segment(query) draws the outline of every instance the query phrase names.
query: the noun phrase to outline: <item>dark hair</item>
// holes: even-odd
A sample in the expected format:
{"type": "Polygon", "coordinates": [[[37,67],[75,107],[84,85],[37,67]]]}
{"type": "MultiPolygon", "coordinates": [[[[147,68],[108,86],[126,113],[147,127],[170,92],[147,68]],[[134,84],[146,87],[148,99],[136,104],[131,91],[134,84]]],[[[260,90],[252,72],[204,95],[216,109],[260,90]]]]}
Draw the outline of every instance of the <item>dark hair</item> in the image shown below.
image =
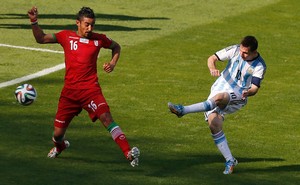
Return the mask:
{"type": "Polygon", "coordinates": [[[84,17],[95,19],[95,15],[92,9],[88,7],[82,7],[78,13],[77,16],[77,20],[80,20],[84,17]]]}
{"type": "Polygon", "coordinates": [[[256,50],[257,50],[258,46],[258,42],[257,39],[253,36],[247,36],[243,38],[241,42],[241,45],[245,47],[249,47],[252,52],[256,50]]]}

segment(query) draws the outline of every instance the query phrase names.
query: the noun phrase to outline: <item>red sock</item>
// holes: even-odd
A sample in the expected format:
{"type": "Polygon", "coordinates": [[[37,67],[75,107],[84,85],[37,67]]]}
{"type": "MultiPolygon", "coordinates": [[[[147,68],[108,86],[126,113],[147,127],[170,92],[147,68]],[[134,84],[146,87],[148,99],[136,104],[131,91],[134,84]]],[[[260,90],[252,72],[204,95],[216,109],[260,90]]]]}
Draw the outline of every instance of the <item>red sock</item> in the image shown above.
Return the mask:
{"type": "Polygon", "coordinates": [[[108,126],[107,130],[111,133],[112,137],[117,144],[121,149],[127,159],[127,155],[130,150],[130,146],[127,140],[125,135],[122,131],[120,127],[115,123],[114,122],[112,123],[108,126]]]}
{"type": "Polygon", "coordinates": [[[60,142],[57,142],[54,138],[53,136],[52,140],[54,144],[57,149],[57,152],[59,152],[63,151],[66,147],[65,142],[64,141],[60,142]]]}
{"type": "Polygon", "coordinates": [[[123,134],[120,135],[115,139],[114,140],[118,145],[121,149],[127,159],[127,155],[130,150],[130,147],[125,135],[123,134]]]}

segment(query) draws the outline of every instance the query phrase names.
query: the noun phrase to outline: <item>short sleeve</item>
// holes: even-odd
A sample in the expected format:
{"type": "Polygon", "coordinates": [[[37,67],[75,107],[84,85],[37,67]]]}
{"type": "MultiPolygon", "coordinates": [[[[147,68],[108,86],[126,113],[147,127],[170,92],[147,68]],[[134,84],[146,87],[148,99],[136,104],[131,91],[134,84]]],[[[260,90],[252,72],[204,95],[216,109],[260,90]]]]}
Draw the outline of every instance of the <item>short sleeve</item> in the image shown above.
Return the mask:
{"type": "Polygon", "coordinates": [[[222,61],[228,60],[232,58],[237,54],[238,54],[239,49],[239,45],[233,45],[231,46],[230,46],[216,52],[215,54],[221,62],[222,61]]]}
{"type": "Polygon", "coordinates": [[[68,31],[64,30],[57,33],[52,34],[54,35],[54,37],[58,43],[63,44],[64,40],[67,40],[63,38],[67,37],[66,36],[66,32],[68,31]]]}
{"type": "Polygon", "coordinates": [[[255,68],[253,75],[253,77],[257,77],[258,78],[263,79],[266,71],[266,68],[261,64],[262,63],[258,64],[255,68]]]}
{"type": "Polygon", "coordinates": [[[99,40],[101,42],[101,46],[104,48],[110,48],[110,47],[112,43],[112,39],[108,37],[104,34],[97,34],[95,33],[92,38],[94,40],[99,40]]]}

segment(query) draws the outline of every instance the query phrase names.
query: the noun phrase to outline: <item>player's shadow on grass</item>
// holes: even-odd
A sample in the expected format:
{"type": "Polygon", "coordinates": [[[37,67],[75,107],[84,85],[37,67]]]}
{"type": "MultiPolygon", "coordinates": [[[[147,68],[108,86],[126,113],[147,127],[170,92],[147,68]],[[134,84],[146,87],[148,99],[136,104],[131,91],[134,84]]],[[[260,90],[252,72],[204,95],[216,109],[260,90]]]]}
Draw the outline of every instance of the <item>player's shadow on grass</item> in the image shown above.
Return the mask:
{"type": "MultiPolygon", "coordinates": [[[[134,27],[136,28],[130,27],[122,26],[103,24],[96,24],[94,28],[94,30],[101,31],[130,31],[149,30],[160,30],[160,28],[141,27],[134,27]]],[[[41,25],[42,29],[47,30],[76,30],[77,28],[75,24],[74,22],[74,24],[58,25],[51,25],[43,24],[41,25]]],[[[11,29],[31,29],[31,26],[27,24],[0,24],[0,28],[11,29]]]]}
{"type": "Polygon", "coordinates": [[[265,162],[280,162],[284,161],[284,159],[278,158],[247,158],[239,157],[237,158],[240,164],[241,163],[245,163],[256,162],[260,162],[264,161],[265,162]]]}
{"type": "MultiPolygon", "coordinates": [[[[132,21],[155,20],[169,20],[169,18],[163,17],[144,17],[130,16],[124,15],[102,14],[96,14],[96,24],[94,29],[100,31],[127,31],[150,30],[160,30],[160,28],[146,27],[129,27],[116,25],[106,24],[102,22],[117,21],[132,21]]],[[[54,30],[65,30],[63,29],[71,30],[75,30],[77,29],[75,24],[76,16],[71,14],[44,14],[39,16],[40,19],[67,19],[74,20],[74,24],[60,25],[52,25],[42,24],[43,29],[54,30]]],[[[6,20],[17,19],[28,19],[28,16],[25,14],[0,14],[0,19],[6,20]]],[[[0,24],[0,28],[13,29],[31,29],[31,26],[27,24],[0,24]]]]}
{"type": "MultiPolygon", "coordinates": [[[[111,20],[128,21],[132,21],[151,20],[169,20],[169,18],[163,17],[145,17],[129,16],[125,15],[107,14],[102,14],[96,13],[95,16],[96,16],[96,20],[111,20]]],[[[42,14],[38,16],[38,17],[42,19],[65,19],[76,20],[76,15],[70,14],[42,14]]],[[[28,16],[25,14],[0,14],[0,19],[28,19],[28,16]]]]}
{"type": "Polygon", "coordinates": [[[237,170],[236,174],[237,173],[250,173],[248,172],[255,173],[270,172],[274,173],[279,172],[299,172],[300,170],[300,165],[294,164],[296,165],[286,165],[270,167],[265,168],[261,168],[257,169],[259,168],[245,169],[241,169],[237,170]]]}
{"type": "MultiPolygon", "coordinates": [[[[151,173],[147,175],[151,176],[162,177],[177,175],[176,176],[182,171],[183,172],[191,168],[198,168],[197,166],[202,166],[200,167],[199,167],[199,171],[203,171],[212,170],[210,169],[212,168],[207,165],[210,164],[222,163],[222,158],[220,155],[212,154],[209,154],[205,155],[189,155],[179,156],[175,159],[157,159],[148,163],[147,165],[152,165],[155,170],[151,173]]],[[[277,162],[284,161],[284,159],[278,158],[241,158],[237,157],[237,160],[238,158],[240,164],[252,162],[263,162],[261,161],[277,162]]],[[[260,169],[261,172],[269,172],[267,171],[273,172],[282,170],[284,171],[291,170],[287,167],[278,167],[276,168],[272,168],[260,169]]],[[[295,171],[299,170],[300,166],[298,165],[299,166],[294,166],[292,171],[295,171]]],[[[235,173],[242,173],[244,172],[239,169],[235,171],[237,172],[235,173]]],[[[253,172],[257,172],[256,168],[253,172]]],[[[249,170],[246,171],[249,172],[249,170]]]]}

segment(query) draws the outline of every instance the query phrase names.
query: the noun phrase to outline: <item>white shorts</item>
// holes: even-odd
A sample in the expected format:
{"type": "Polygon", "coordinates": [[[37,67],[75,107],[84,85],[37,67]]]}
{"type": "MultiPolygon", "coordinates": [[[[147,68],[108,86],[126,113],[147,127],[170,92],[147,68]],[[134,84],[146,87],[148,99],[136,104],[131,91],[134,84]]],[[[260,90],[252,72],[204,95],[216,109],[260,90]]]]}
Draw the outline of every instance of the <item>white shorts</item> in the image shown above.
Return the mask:
{"type": "MultiPolygon", "coordinates": [[[[237,111],[247,104],[247,97],[246,99],[242,99],[242,97],[240,93],[237,93],[233,91],[225,91],[226,94],[227,92],[229,95],[230,99],[228,104],[224,109],[220,109],[219,107],[214,108],[213,110],[208,111],[204,113],[206,122],[208,120],[208,116],[212,113],[216,113],[220,114],[223,118],[224,120],[225,114],[229,114],[233,113],[237,111]]],[[[225,93],[223,92],[219,91],[214,91],[216,92],[211,92],[211,93],[208,98],[209,99],[210,99],[216,95],[216,94],[221,93],[225,93]]]]}

